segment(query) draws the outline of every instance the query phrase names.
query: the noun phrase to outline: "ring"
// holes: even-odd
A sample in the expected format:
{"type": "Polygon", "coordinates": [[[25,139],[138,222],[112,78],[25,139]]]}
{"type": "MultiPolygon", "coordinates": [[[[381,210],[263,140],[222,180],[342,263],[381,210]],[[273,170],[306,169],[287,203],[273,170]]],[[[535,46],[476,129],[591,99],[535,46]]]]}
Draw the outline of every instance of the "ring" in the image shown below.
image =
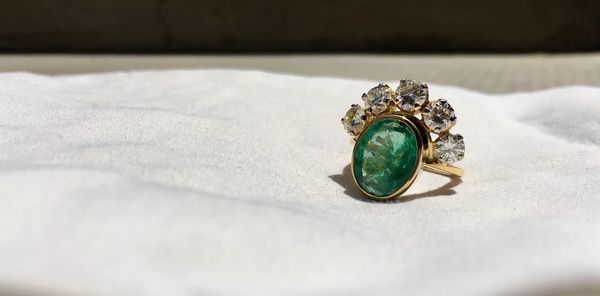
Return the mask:
{"type": "Polygon", "coordinates": [[[395,92],[386,84],[382,83],[362,95],[364,107],[354,103],[341,120],[347,132],[353,137],[354,146],[351,163],[353,179],[360,190],[371,199],[382,200],[396,198],[403,194],[414,182],[421,169],[450,177],[463,177],[464,170],[452,165],[463,159],[465,150],[464,138],[460,135],[450,133],[450,129],[457,123],[453,107],[445,99],[429,100],[429,92],[427,84],[413,80],[401,80],[395,92]]]}

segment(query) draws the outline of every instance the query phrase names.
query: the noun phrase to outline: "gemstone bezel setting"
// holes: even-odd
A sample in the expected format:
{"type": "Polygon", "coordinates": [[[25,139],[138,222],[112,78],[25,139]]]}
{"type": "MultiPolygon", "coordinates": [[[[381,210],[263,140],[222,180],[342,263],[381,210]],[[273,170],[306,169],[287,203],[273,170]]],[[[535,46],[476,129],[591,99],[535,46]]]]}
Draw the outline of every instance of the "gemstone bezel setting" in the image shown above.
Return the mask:
{"type": "Polygon", "coordinates": [[[380,200],[385,200],[397,197],[406,191],[413,183],[421,170],[424,163],[424,159],[433,156],[433,148],[429,144],[431,141],[428,134],[417,117],[398,112],[389,114],[383,115],[368,123],[363,129],[356,139],[352,155],[351,166],[351,170],[354,181],[357,186],[364,194],[373,199],[380,200]],[[415,136],[417,147],[416,155],[417,157],[415,165],[409,178],[396,190],[390,194],[382,196],[374,194],[365,190],[357,178],[355,171],[356,167],[355,158],[359,144],[362,138],[373,124],[375,124],[383,120],[389,120],[389,118],[407,125],[411,129],[415,136]]]}

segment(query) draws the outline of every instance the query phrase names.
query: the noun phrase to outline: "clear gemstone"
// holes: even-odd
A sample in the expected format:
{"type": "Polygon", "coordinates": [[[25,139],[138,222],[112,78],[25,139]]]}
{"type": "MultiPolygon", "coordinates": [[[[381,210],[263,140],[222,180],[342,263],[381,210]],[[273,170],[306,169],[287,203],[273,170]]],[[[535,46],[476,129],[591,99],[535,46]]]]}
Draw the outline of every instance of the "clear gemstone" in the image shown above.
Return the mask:
{"type": "Polygon", "coordinates": [[[399,108],[405,111],[412,112],[420,109],[426,102],[428,98],[428,88],[427,84],[414,80],[400,80],[400,84],[396,90],[398,100],[398,104],[399,108]]]}
{"type": "Polygon", "coordinates": [[[382,83],[368,91],[366,94],[363,94],[362,98],[368,111],[373,114],[377,115],[385,111],[389,107],[390,103],[394,101],[394,97],[395,95],[392,89],[387,85],[382,83]]]}
{"type": "Polygon", "coordinates": [[[361,106],[354,104],[346,113],[342,119],[342,123],[347,132],[353,135],[357,134],[361,131],[365,124],[366,118],[366,114],[364,110],[361,106]]]}
{"type": "Polygon", "coordinates": [[[441,136],[436,139],[434,143],[435,149],[435,157],[439,162],[447,164],[451,164],[461,160],[464,158],[465,148],[464,140],[462,136],[458,134],[454,135],[450,134],[446,134],[441,136]]]}
{"type": "Polygon", "coordinates": [[[431,102],[425,106],[425,107],[422,111],[422,115],[423,121],[428,128],[434,133],[438,133],[449,130],[456,122],[456,118],[454,110],[448,102],[444,99],[439,99],[439,100],[431,102]]]}

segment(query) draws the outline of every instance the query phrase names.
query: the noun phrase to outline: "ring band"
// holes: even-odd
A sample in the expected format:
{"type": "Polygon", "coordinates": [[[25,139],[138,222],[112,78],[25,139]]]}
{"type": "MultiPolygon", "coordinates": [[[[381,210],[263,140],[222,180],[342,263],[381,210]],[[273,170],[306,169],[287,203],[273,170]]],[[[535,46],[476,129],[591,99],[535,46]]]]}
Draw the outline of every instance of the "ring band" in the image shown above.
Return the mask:
{"type": "Polygon", "coordinates": [[[421,169],[450,177],[463,177],[464,170],[453,165],[464,157],[464,140],[460,134],[451,134],[450,130],[456,123],[455,111],[446,100],[441,99],[430,101],[428,86],[424,83],[413,80],[402,80],[395,92],[387,85],[382,83],[363,94],[364,107],[354,103],[341,120],[346,130],[354,137],[354,146],[351,163],[353,179],[361,191],[370,198],[378,200],[396,198],[403,194],[414,182],[421,169]],[[432,135],[436,137],[433,141],[432,135]]]}
{"type": "Polygon", "coordinates": [[[460,177],[464,176],[464,170],[460,168],[455,166],[438,163],[431,163],[429,164],[427,163],[423,165],[423,170],[433,173],[434,173],[450,177],[456,177],[460,178],[460,177]]]}

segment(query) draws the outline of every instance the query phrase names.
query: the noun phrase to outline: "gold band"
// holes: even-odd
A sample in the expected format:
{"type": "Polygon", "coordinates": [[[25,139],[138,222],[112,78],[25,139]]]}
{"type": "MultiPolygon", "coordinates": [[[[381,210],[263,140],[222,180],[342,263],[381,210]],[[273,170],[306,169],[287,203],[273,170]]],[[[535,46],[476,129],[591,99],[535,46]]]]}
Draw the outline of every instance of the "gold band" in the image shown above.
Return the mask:
{"type": "Polygon", "coordinates": [[[422,168],[426,171],[451,177],[462,177],[464,174],[464,170],[460,168],[450,165],[448,165],[440,163],[425,163],[422,168]]]}

